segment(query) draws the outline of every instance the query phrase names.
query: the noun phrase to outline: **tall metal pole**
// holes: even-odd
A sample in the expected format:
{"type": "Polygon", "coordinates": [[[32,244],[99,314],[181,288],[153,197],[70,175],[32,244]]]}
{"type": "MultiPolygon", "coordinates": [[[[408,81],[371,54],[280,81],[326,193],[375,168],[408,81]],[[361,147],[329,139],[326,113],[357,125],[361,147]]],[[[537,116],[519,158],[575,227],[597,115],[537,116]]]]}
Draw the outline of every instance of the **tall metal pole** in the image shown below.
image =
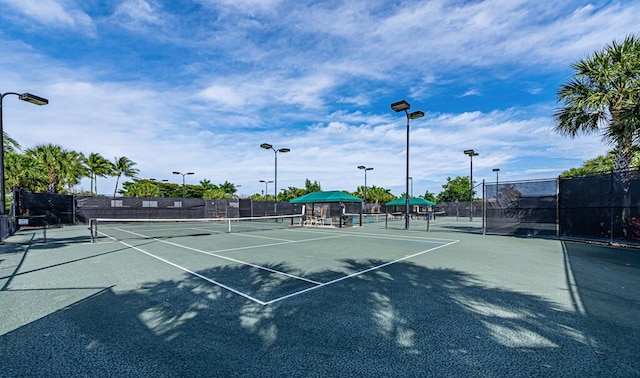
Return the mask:
{"type": "Polygon", "coordinates": [[[498,168],[494,168],[493,171],[496,172],[496,199],[498,196],[498,189],[499,179],[498,177],[500,169],[498,168]]]}
{"type": "Polygon", "coordinates": [[[406,180],[405,203],[405,229],[409,228],[410,205],[409,201],[409,145],[410,147],[409,138],[410,134],[409,130],[409,125],[410,119],[407,111],[405,110],[406,115],[407,113],[406,136],[406,180]]]}
{"type": "Polygon", "coordinates": [[[5,207],[6,203],[5,192],[5,178],[4,155],[4,144],[3,121],[3,100],[6,95],[14,95],[19,96],[20,99],[27,102],[38,105],[44,105],[48,104],[48,100],[44,98],[27,93],[7,92],[0,94],[0,215],[5,215],[6,213],[5,207]]]}
{"type": "Polygon", "coordinates": [[[403,100],[391,104],[391,108],[396,112],[400,112],[404,111],[407,119],[406,132],[406,167],[405,184],[406,188],[405,193],[405,229],[409,229],[409,218],[410,212],[409,201],[409,133],[410,129],[409,125],[410,119],[415,119],[419,118],[424,117],[424,112],[420,111],[415,111],[409,114],[410,105],[407,101],[403,100]]]}
{"type": "Polygon", "coordinates": [[[275,165],[274,184],[274,215],[277,215],[277,193],[278,195],[277,188],[277,150],[275,150],[275,155],[274,153],[275,159],[275,165]]]}
{"type": "Polygon", "coordinates": [[[266,143],[264,143],[260,145],[260,147],[266,149],[270,149],[274,151],[275,159],[275,164],[274,187],[274,215],[277,215],[277,160],[277,156],[278,152],[286,153],[291,151],[290,150],[289,148],[281,148],[277,149],[273,147],[273,145],[266,143]]]}
{"type": "Polygon", "coordinates": [[[18,93],[9,92],[0,95],[0,215],[5,215],[5,208],[6,204],[5,193],[5,188],[4,165],[4,145],[3,122],[2,104],[5,96],[11,94],[16,94],[18,93]]]}
{"type": "Polygon", "coordinates": [[[473,182],[473,156],[477,156],[480,154],[471,149],[467,150],[464,150],[464,154],[468,155],[470,158],[470,193],[469,197],[470,203],[470,221],[474,220],[473,219],[473,191],[474,187],[473,182]]]}
{"type": "Polygon", "coordinates": [[[473,154],[471,154],[470,157],[470,221],[474,220],[473,219],[473,169],[473,154]]]}

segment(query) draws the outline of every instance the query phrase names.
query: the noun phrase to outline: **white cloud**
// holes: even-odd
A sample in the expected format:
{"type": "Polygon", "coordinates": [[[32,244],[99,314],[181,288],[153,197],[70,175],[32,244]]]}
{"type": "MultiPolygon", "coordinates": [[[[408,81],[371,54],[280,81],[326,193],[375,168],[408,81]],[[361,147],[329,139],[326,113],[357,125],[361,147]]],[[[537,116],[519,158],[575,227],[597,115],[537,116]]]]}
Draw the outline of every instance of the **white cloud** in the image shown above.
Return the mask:
{"type": "Polygon", "coordinates": [[[61,0],[44,0],[34,1],[12,0],[0,0],[0,3],[9,8],[4,8],[5,14],[15,12],[16,14],[12,16],[12,19],[21,23],[27,23],[20,17],[25,17],[46,26],[54,28],[75,29],[81,29],[92,35],[95,30],[93,21],[87,14],[72,3],[61,0]]]}

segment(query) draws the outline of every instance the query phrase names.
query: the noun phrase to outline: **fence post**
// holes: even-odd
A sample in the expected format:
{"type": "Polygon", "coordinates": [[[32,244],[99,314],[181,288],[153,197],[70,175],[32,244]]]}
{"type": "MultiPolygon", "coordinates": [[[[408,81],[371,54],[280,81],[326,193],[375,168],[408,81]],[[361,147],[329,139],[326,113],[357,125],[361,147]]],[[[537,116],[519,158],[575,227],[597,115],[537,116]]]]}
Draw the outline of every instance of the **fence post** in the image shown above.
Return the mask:
{"type": "Polygon", "coordinates": [[[487,204],[486,185],[485,180],[484,178],[482,183],[483,191],[483,200],[482,225],[482,234],[486,236],[486,220],[487,204]]]}
{"type": "Polygon", "coordinates": [[[610,228],[610,244],[613,244],[614,240],[614,198],[613,200],[614,194],[614,170],[612,169],[610,173],[610,228]]]}

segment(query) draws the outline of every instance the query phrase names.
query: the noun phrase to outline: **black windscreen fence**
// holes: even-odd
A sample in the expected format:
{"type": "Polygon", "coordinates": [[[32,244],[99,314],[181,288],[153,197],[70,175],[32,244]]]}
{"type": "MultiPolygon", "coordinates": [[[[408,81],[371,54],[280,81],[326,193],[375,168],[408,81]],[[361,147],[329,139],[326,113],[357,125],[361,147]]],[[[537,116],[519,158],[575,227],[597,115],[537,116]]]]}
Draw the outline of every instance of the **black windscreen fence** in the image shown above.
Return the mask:
{"type": "Polygon", "coordinates": [[[490,234],[543,237],[555,237],[557,233],[557,180],[538,180],[534,181],[485,184],[485,232],[490,234]]]}
{"type": "Polygon", "coordinates": [[[33,193],[15,189],[13,192],[13,201],[11,214],[18,218],[22,218],[27,221],[28,225],[41,225],[43,221],[50,225],[70,224],[74,222],[74,198],[70,195],[62,195],[47,193],[33,193]]]}
{"type": "Polygon", "coordinates": [[[569,178],[561,178],[560,183],[560,200],[559,213],[560,237],[616,242],[623,242],[636,244],[640,243],[640,175],[637,171],[604,175],[569,178]]]}
{"type": "Polygon", "coordinates": [[[640,244],[640,174],[638,170],[625,172],[579,177],[563,177],[558,179],[485,184],[485,232],[491,234],[538,237],[557,237],[563,239],[576,239],[615,243],[640,244]]]}
{"type": "MultiPolygon", "coordinates": [[[[467,202],[440,203],[436,208],[436,216],[483,218],[483,232],[490,234],[530,237],[555,237],[565,239],[579,239],[615,243],[640,244],[640,171],[625,172],[591,176],[512,182],[484,183],[482,202],[474,202],[473,207],[467,202]]],[[[212,200],[188,198],[144,198],[122,197],[114,199],[106,197],[80,197],[43,193],[32,193],[16,190],[13,194],[13,202],[10,215],[6,219],[5,233],[11,233],[10,225],[27,219],[40,222],[44,218],[48,225],[82,223],[88,223],[90,218],[130,218],[134,219],[157,218],[204,218],[223,217],[228,218],[273,215],[302,214],[301,206],[283,202],[276,203],[246,199],[212,200]]],[[[360,213],[361,205],[357,203],[353,209],[346,209],[346,213],[360,213]]],[[[323,215],[334,216],[334,209],[328,208],[323,215]]]]}

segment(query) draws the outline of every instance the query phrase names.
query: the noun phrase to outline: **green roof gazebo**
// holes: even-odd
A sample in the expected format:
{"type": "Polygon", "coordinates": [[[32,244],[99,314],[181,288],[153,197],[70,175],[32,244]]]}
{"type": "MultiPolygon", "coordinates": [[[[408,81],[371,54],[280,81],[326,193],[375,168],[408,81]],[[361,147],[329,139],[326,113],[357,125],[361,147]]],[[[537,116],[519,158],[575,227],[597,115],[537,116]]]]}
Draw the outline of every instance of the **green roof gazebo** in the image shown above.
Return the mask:
{"type": "Polygon", "coordinates": [[[290,203],[303,205],[303,215],[305,219],[304,224],[309,225],[321,226],[332,225],[338,220],[339,227],[354,225],[356,215],[360,218],[359,224],[362,225],[361,209],[363,200],[358,197],[352,195],[341,191],[321,191],[317,192],[313,192],[291,200],[290,203]]]}
{"type": "MultiPolygon", "coordinates": [[[[429,207],[437,205],[435,202],[418,197],[409,197],[409,205],[412,209],[416,206],[418,207],[418,211],[412,211],[412,213],[420,215],[424,215],[428,216],[428,211],[421,212],[420,209],[422,207],[429,207]]],[[[393,213],[393,214],[401,212],[404,213],[404,208],[406,205],[406,198],[399,198],[395,200],[385,203],[387,209],[387,213],[393,213]],[[392,211],[388,210],[391,208],[396,208],[392,211]],[[400,209],[397,208],[400,207],[400,209]]]]}

